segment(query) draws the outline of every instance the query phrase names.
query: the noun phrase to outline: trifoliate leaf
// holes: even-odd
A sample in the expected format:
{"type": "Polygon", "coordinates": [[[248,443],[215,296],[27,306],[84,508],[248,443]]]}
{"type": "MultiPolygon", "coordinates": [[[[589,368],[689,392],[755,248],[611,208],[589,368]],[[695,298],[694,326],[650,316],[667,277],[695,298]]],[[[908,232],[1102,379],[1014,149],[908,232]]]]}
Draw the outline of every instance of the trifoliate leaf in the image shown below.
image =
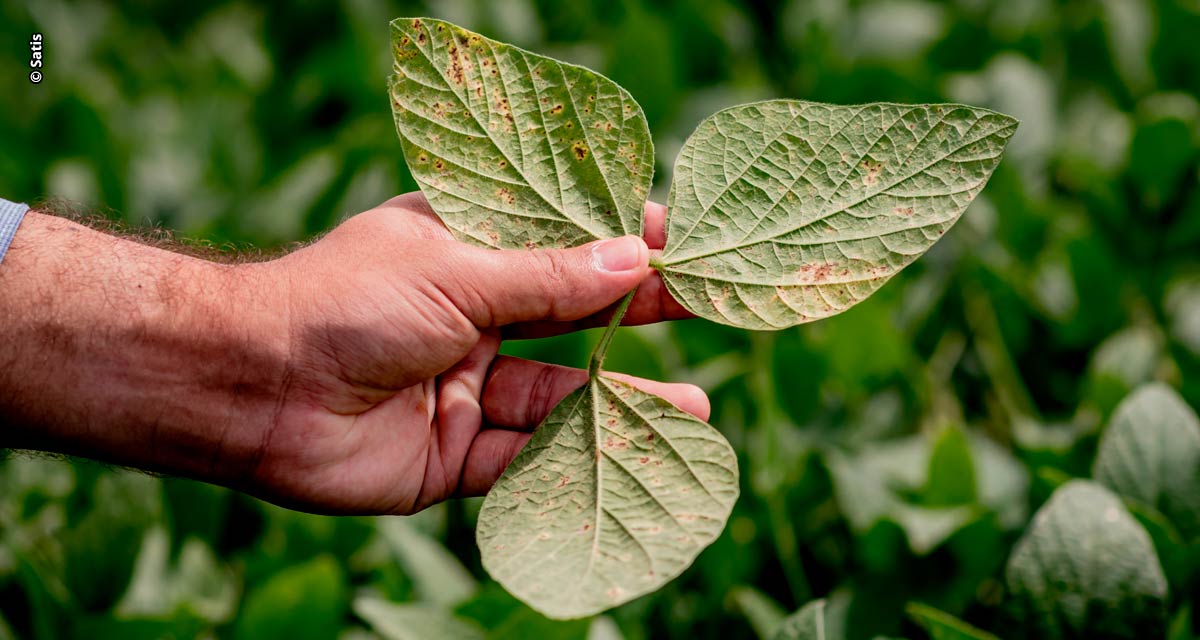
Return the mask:
{"type": "Polygon", "coordinates": [[[663,400],[617,380],[599,376],[565,398],[542,423],[487,496],[478,518],[477,539],[486,571],[513,594],[546,616],[562,619],[594,614],[653,591],[682,572],[721,532],[739,492],[736,455],[717,430],[663,400]]]}
{"type": "Polygon", "coordinates": [[[641,235],[644,203],[652,180],[653,148],[643,110],[624,89],[597,73],[486,38],[449,23],[427,18],[400,18],[391,23],[395,73],[389,83],[395,121],[409,168],[435,212],[459,239],[497,248],[562,247],[628,234],[641,235]]]}
{"type": "Polygon", "coordinates": [[[1015,119],[992,111],[959,105],[905,105],[878,103],[854,106],[836,106],[803,101],[778,100],[743,105],[720,111],[703,122],[686,142],[676,162],[668,205],[667,242],[660,260],[663,279],[674,297],[691,312],[717,322],[750,329],[777,329],[837,314],[870,295],[892,276],[923,253],[950,228],[988,180],[1017,124],[1015,119]]]}
{"type": "Polygon", "coordinates": [[[771,636],[771,640],[827,640],[825,620],[825,613],[826,601],[823,599],[810,602],[786,618],[771,636]]]}
{"type": "Polygon", "coordinates": [[[1200,420],[1174,389],[1160,383],[1151,383],[1139,387],[1118,405],[1111,421],[1100,442],[1093,473],[1096,480],[1124,497],[1159,510],[1183,533],[1190,538],[1200,534],[1200,420]]]}
{"type": "Polygon", "coordinates": [[[1005,574],[1020,619],[1028,627],[1029,637],[1059,638],[1096,637],[1159,637],[1164,626],[1164,601],[1167,585],[1150,538],[1115,495],[1094,482],[1074,480],[1060,487],[1034,517],[1031,526],[1013,549],[1005,574]]]}

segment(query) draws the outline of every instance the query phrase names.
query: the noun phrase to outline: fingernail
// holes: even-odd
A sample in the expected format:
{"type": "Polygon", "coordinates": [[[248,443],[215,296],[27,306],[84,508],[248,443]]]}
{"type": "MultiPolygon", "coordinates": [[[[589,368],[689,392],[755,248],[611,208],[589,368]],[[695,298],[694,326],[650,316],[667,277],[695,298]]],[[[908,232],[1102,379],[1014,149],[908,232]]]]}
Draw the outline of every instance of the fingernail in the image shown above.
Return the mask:
{"type": "Polygon", "coordinates": [[[600,270],[610,272],[622,272],[638,268],[645,262],[642,258],[642,241],[633,235],[607,240],[595,244],[593,248],[593,254],[596,266],[600,270]]]}

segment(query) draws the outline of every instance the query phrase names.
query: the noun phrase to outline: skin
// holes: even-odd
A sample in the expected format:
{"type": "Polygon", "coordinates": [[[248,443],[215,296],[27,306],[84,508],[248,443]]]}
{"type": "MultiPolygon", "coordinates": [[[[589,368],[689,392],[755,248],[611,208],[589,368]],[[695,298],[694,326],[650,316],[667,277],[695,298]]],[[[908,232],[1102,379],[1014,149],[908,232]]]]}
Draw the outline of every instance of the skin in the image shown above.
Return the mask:
{"type": "MultiPolygon", "coordinates": [[[[648,265],[650,249],[663,247],[665,208],[647,204],[645,239],[629,237],[562,250],[500,251],[477,248],[454,240],[420,195],[412,192],[350,219],[313,244],[269,262],[238,264],[215,263],[116,237],[35,210],[26,215],[0,271],[0,446],[80,456],[229,486],[291,508],[318,513],[409,514],[451,497],[483,495],[528,439],[529,433],[561,398],[587,380],[584,371],[497,355],[501,339],[549,336],[605,323],[616,300],[638,285],[625,325],[687,317],[648,265]]],[[[709,400],[697,386],[648,381],[614,374],[707,420],[709,400]]]]}

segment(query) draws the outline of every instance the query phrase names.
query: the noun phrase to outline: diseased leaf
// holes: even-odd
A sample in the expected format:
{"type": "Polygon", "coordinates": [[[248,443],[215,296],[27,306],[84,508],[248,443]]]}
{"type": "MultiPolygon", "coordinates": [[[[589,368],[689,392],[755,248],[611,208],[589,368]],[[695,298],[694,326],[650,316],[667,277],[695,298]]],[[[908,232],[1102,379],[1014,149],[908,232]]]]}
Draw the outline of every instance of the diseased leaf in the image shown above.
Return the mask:
{"type": "Polygon", "coordinates": [[[825,620],[825,611],[826,601],[823,599],[810,602],[786,618],[771,636],[771,640],[827,640],[825,620]]]}
{"type": "Polygon", "coordinates": [[[682,572],[721,532],[739,492],[736,455],[717,430],[661,399],[616,380],[599,376],[565,398],[538,427],[529,443],[503,473],[485,500],[478,519],[477,539],[485,569],[506,589],[538,611],[554,619],[591,615],[653,591],[682,572]]]}
{"type": "Polygon", "coordinates": [[[1164,627],[1166,582],[1149,536],[1112,492],[1092,482],[1073,480],[1060,487],[1034,517],[1032,524],[1015,546],[1006,568],[1006,578],[1021,619],[1034,637],[1159,637],[1164,627]]]}
{"type": "Polygon", "coordinates": [[[388,82],[395,120],[409,169],[434,210],[459,239],[497,248],[564,247],[627,234],[641,235],[643,210],[653,173],[653,146],[642,109],[624,89],[597,73],[485,38],[447,22],[426,18],[400,18],[391,23],[395,73],[388,82]]]}
{"type": "Polygon", "coordinates": [[[909,603],[906,607],[906,612],[908,616],[928,633],[931,640],[999,640],[995,635],[974,627],[949,614],[924,604],[916,603],[909,603]]]}
{"type": "Polygon", "coordinates": [[[667,242],[661,257],[661,276],[674,297],[691,312],[717,322],[750,329],[777,329],[834,315],[861,301],[925,251],[950,228],[988,180],[1017,124],[1015,119],[992,111],[959,105],[905,105],[878,103],[854,106],[838,106],[802,101],[776,100],[731,107],[705,119],[685,144],[676,162],[668,204],[667,242]]]}
{"type": "Polygon", "coordinates": [[[408,603],[392,603],[373,597],[356,598],[352,605],[355,613],[368,623],[374,631],[387,640],[483,640],[485,633],[474,625],[456,617],[447,611],[436,606],[408,603]]]}
{"type": "Polygon", "coordinates": [[[1200,534],[1200,420],[1174,389],[1160,383],[1149,383],[1138,388],[1119,403],[1107,428],[1101,439],[1093,471],[1096,481],[1129,499],[1157,509],[1164,515],[1189,539],[1200,534]]]}

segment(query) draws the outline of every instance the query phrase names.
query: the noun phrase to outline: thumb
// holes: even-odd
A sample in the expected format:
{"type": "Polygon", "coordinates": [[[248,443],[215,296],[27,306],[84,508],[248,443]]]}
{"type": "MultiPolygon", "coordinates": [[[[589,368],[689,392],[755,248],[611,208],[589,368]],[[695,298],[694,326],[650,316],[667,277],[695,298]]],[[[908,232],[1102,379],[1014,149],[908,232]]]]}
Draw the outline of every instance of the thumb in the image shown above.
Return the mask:
{"type": "Polygon", "coordinates": [[[448,286],[441,287],[458,308],[479,327],[500,326],[517,322],[541,320],[575,320],[595,313],[614,303],[640,283],[650,273],[648,248],[643,240],[635,235],[597,241],[571,249],[493,250],[463,246],[462,261],[456,261],[448,286]]]}

